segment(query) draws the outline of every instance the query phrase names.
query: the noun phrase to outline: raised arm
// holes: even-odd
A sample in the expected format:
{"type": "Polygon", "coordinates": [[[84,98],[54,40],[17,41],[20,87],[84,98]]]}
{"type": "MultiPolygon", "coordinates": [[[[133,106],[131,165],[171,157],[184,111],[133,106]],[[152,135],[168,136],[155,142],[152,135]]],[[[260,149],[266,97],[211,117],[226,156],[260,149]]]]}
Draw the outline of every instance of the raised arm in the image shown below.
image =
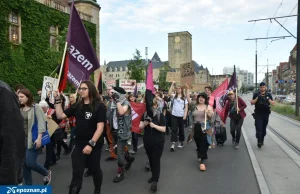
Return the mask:
{"type": "Polygon", "coordinates": [[[171,95],[173,90],[174,90],[174,87],[175,81],[173,81],[169,89],[168,94],[169,95],[171,95]]]}

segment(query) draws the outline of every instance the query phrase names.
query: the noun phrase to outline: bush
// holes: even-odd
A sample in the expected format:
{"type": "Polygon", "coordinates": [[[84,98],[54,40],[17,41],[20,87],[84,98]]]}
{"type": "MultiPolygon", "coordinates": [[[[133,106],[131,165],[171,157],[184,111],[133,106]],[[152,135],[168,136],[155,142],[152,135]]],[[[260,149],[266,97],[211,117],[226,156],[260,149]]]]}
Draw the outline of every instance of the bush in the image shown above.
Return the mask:
{"type": "Polygon", "coordinates": [[[280,114],[287,115],[293,115],[295,114],[295,110],[294,107],[293,107],[289,105],[279,104],[275,104],[275,105],[271,107],[271,110],[280,114]]]}

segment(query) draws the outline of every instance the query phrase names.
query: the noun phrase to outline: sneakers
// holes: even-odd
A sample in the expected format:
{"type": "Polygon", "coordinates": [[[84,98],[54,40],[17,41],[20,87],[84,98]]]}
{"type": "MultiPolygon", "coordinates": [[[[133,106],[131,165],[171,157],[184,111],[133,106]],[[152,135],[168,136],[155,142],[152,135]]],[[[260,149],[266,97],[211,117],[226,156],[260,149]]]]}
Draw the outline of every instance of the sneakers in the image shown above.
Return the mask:
{"type": "Polygon", "coordinates": [[[178,148],[183,148],[184,146],[183,142],[181,142],[178,144],[178,148]]]}
{"type": "Polygon", "coordinates": [[[173,142],[170,148],[170,151],[173,152],[175,151],[175,142],[173,142]]]}
{"type": "Polygon", "coordinates": [[[44,184],[45,186],[50,184],[51,182],[51,172],[49,169],[48,174],[48,175],[43,178],[44,184]]]}
{"type": "Polygon", "coordinates": [[[232,140],[232,144],[235,145],[236,143],[236,141],[234,137],[232,140]]]}
{"type": "Polygon", "coordinates": [[[235,145],[235,149],[239,149],[239,143],[236,143],[235,145]]]}
{"type": "Polygon", "coordinates": [[[118,169],[118,173],[114,179],[113,180],[114,183],[118,183],[122,181],[122,179],[123,181],[125,177],[124,174],[124,169],[119,167],[118,169]]]}
{"type": "Polygon", "coordinates": [[[129,153],[133,155],[134,155],[138,152],[137,151],[131,150],[129,153]]]}
{"type": "Polygon", "coordinates": [[[130,168],[135,159],[134,157],[130,156],[127,161],[126,166],[125,164],[125,169],[127,172],[130,168]]]}

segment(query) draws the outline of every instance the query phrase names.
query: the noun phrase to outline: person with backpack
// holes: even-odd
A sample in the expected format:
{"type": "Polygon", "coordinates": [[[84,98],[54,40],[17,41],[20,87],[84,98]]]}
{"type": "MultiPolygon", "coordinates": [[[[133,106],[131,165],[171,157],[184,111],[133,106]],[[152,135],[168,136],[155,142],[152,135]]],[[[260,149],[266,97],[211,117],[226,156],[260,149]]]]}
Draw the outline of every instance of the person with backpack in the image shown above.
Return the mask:
{"type": "Polygon", "coordinates": [[[135,159],[134,157],[129,154],[127,146],[127,142],[131,137],[131,130],[132,122],[131,107],[129,102],[126,98],[126,92],[123,88],[119,87],[114,87],[113,89],[111,109],[110,120],[110,125],[113,136],[114,141],[117,146],[117,155],[118,163],[117,161],[118,167],[117,174],[113,180],[114,183],[118,183],[125,179],[125,170],[129,170],[131,166],[135,159]]]}
{"type": "Polygon", "coordinates": [[[103,131],[106,120],[106,106],[100,101],[100,97],[98,96],[96,88],[91,81],[82,81],[78,89],[81,99],[69,108],[63,111],[60,95],[55,96],[55,108],[57,119],[64,119],[74,116],[76,120],[76,126],[74,146],[71,156],[72,162],[72,177],[71,184],[69,188],[69,194],[79,194],[82,186],[84,170],[87,162],[92,173],[94,185],[94,194],[100,194],[102,185],[103,175],[100,165],[102,148],[104,143],[103,131]]]}
{"type": "Polygon", "coordinates": [[[179,136],[179,141],[178,148],[183,148],[184,144],[183,143],[185,139],[184,130],[184,119],[185,121],[187,117],[188,107],[188,102],[185,96],[184,92],[183,87],[178,86],[177,85],[175,89],[175,82],[173,82],[169,90],[169,95],[171,95],[173,90],[176,89],[175,95],[171,100],[171,127],[172,131],[171,140],[172,144],[170,148],[171,152],[175,151],[175,145],[177,141],[178,143],[178,134],[179,136]]]}
{"type": "Polygon", "coordinates": [[[247,106],[245,102],[240,97],[236,97],[235,92],[233,91],[229,91],[228,94],[229,100],[226,101],[225,108],[225,113],[226,117],[228,114],[231,119],[230,122],[230,126],[231,130],[230,130],[232,137],[232,142],[236,149],[239,149],[239,142],[241,134],[241,130],[243,123],[244,119],[246,116],[246,114],[244,110],[247,106]]]}
{"type": "Polygon", "coordinates": [[[157,183],[159,179],[160,173],[160,161],[163,151],[164,147],[165,137],[166,125],[164,115],[159,110],[158,105],[159,107],[159,102],[157,98],[154,98],[153,101],[153,119],[152,119],[148,116],[146,112],[142,118],[140,124],[140,129],[145,131],[144,132],[143,140],[144,142],[144,147],[149,160],[150,167],[152,174],[151,178],[148,181],[148,183],[152,183],[150,190],[154,192],[158,191],[157,190],[157,183]]]}
{"type": "Polygon", "coordinates": [[[274,105],[276,101],[273,101],[272,95],[265,90],[267,90],[265,82],[261,82],[260,85],[259,92],[255,93],[253,96],[252,100],[250,101],[252,105],[255,105],[255,111],[253,115],[255,119],[256,132],[257,144],[258,148],[261,148],[264,143],[264,139],[266,135],[266,129],[268,124],[269,118],[270,113],[271,115],[270,105],[274,105]]]}

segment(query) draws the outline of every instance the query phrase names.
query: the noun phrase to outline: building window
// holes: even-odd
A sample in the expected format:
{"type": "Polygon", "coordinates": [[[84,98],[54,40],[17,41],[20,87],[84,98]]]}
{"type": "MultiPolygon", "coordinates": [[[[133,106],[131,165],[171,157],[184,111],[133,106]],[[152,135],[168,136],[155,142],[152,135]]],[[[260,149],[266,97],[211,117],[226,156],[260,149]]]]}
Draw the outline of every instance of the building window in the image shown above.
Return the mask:
{"type": "Polygon", "coordinates": [[[50,47],[56,50],[57,52],[59,49],[59,47],[57,39],[58,33],[58,27],[56,26],[51,26],[50,29],[50,47]]]}
{"type": "Polygon", "coordinates": [[[61,3],[57,2],[54,2],[54,8],[63,12],[65,11],[65,5],[64,7],[61,3]]]}
{"type": "Polygon", "coordinates": [[[9,28],[9,39],[12,43],[16,44],[20,44],[21,42],[21,28],[20,30],[21,23],[20,18],[17,12],[13,10],[9,16],[10,27],[9,28]]]}
{"type": "Polygon", "coordinates": [[[44,4],[48,6],[51,6],[51,0],[44,0],[44,4]]]}

